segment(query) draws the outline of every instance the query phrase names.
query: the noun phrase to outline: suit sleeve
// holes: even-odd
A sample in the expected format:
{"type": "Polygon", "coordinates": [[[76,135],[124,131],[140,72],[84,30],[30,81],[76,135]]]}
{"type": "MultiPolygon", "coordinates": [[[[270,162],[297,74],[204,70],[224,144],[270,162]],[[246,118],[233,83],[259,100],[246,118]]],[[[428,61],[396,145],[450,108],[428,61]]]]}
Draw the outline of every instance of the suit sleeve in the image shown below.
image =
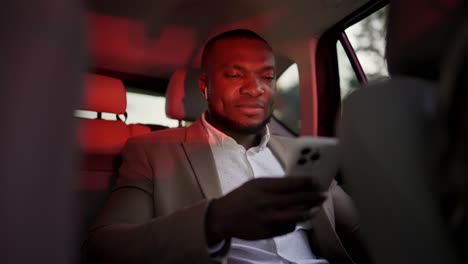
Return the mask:
{"type": "Polygon", "coordinates": [[[205,200],[166,216],[158,216],[154,213],[153,190],[153,169],[148,161],[148,157],[145,151],[145,145],[135,140],[129,140],[124,149],[122,155],[123,162],[119,172],[119,177],[116,188],[112,192],[108,200],[89,233],[83,249],[87,263],[175,263],[186,263],[190,260],[195,260],[199,263],[210,263],[211,261],[207,251],[204,227],[206,210],[209,202],[205,200]]]}
{"type": "Polygon", "coordinates": [[[361,237],[359,225],[359,219],[357,211],[351,198],[339,185],[336,185],[331,191],[334,207],[335,221],[335,225],[336,231],[344,247],[356,263],[370,263],[369,254],[368,256],[367,250],[361,237]]]}

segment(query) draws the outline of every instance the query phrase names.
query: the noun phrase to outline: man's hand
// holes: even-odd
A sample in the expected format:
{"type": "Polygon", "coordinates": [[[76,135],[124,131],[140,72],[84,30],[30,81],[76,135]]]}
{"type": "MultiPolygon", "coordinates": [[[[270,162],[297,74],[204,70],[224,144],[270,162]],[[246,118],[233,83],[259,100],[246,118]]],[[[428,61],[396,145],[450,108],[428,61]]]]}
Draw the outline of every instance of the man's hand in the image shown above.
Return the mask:
{"type": "Polygon", "coordinates": [[[284,178],[260,178],[249,181],[221,198],[213,200],[208,209],[206,217],[206,232],[208,244],[212,245],[224,239],[234,237],[246,240],[253,240],[269,238],[288,233],[294,230],[297,223],[306,220],[312,216],[311,212],[316,211],[326,198],[326,193],[316,191],[317,187],[309,177],[286,177],[284,178]]]}

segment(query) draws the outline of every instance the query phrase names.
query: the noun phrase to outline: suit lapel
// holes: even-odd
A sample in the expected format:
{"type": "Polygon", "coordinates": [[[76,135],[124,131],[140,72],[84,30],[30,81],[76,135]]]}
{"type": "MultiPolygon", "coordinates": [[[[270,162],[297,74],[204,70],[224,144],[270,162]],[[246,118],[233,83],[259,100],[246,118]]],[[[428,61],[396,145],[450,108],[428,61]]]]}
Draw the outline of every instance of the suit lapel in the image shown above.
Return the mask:
{"type": "Polygon", "coordinates": [[[181,144],[194,172],[196,178],[205,197],[209,199],[220,197],[222,193],[220,185],[219,178],[211,149],[209,145],[206,133],[200,119],[186,130],[186,136],[185,141],[181,144]]]}
{"type": "MultiPolygon", "coordinates": [[[[181,144],[189,161],[205,198],[210,199],[220,197],[222,194],[219,178],[211,149],[209,145],[205,130],[200,120],[197,120],[193,125],[186,130],[186,136],[185,141],[181,144]]],[[[316,215],[312,221],[312,229],[308,233],[314,249],[317,248],[323,257],[327,258],[332,263],[354,263],[350,257],[336,234],[334,226],[333,200],[329,198],[324,203],[320,212],[316,215]],[[348,260],[348,262],[343,262],[343,260],[348,260]]],[[[291,139],[272,136],[268,144],[273,153],[285,169],[289,155],[286,147],[291,143],[291,139]]],[[[336,184],[334,183],[331,188],[336,184]]]]}
{"type": "Polygon", "coordinates": [[[268,143],[268,146],[280,163],[283,169],[286,170],[286,166],[288,158],[288,153],[282,143],[282,142],[279,137],[276,137],[272,135],[268,143]]]}

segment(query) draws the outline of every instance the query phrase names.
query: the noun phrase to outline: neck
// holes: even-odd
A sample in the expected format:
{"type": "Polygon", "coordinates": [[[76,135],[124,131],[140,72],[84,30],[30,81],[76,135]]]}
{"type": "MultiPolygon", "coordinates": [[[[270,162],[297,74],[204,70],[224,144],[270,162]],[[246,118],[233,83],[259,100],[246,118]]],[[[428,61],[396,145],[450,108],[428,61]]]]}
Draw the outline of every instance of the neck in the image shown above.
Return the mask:
{"type": "Polygon", "coordinates": [[[244,133],[232,130],[225,127],[215,122],[213,122],[212,117],[211,119],[209,115],[206,116],[206,121],[208,122],[214,127],[225,134],[226,135],[234,139],[237,143],[241,145],[246,149],[259,145],[262,137],[265,133],[265,128],[262,129],[257,132],[253,133],[244,133]]]}
{"type": "Polygon", "coordinates": [[[261,134],[247,134],[249,135],[237,133],[230,131],[225,131],[221,130],[221,131],[235,140],[238,144],[242,145],[245,149],[249,149],[253,147],[258,146],[260,143],[261,138],[261,134]]]}

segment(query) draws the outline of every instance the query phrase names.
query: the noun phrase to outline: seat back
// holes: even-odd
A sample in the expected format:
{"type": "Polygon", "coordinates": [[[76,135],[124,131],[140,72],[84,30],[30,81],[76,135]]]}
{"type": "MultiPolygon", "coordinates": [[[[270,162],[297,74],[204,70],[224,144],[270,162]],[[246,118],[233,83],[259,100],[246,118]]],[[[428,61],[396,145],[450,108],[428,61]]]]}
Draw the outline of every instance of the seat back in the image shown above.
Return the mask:
{"type": "MultiPolygon", "coordinates": [[[[80,215],[81,225],[80,234],[82,239],[100,209],[106,200],[117,174],[118,169],[120,165],[120,153],[125,143],[129,137],[151,132],[148,127],[140,125],[128,125],[116,118],[116,120],[104,120],[99,118],[93,119],[79,118],[79,142],[81,154],[81,158],[80,175],[78,185],[78,189],[81,206],[80,215]]],[[[79,110],[95,111],[98,117],[103,113],[111,113],[117,115],[124,115],[126,110],[126,92],[123,84],[120,80],[104,76],[92,74],[88,74],[86,78],[85,99],[79,110]]]]}
{"type": "Polygon", "coordinates": [[[362,231],[375,263],[416,263],[435,262],[456,263],[453,252],[444,229],[436,195],[433,191],[432,180],[437,167],[434,161],[435,143],[435,135],[433,130],[435,114],[434,97],[436,84],[418,79],[410,78],[394,78],[394,79],[373,84],[349,96],[343,106],[343,114],[339,128],[339,137],[343,163],[342,170],[344,180],[355,202],[360,215],[362,231]]]}
{"type": "Polygon", "coordinates": [[[444,215],[444,220],[450,232],[451,237],[454,241],[459,254],[464,262],[468,262],[468,206],[467,202],[468,192],[468,179],[467,175],[468,167],[468,91],[466,88],[468,84],[468,54],[467,50],[468,46],[468,2],[462,8],[464,15],[463,24],[453,38],[441,70],[439,90],[439,103],[440,129],[439,133],[442,144],[440,144],[440,169],[437,177],[435,181],[437,184],[437,190],[441,195],[441,202],[444,215]]]}

